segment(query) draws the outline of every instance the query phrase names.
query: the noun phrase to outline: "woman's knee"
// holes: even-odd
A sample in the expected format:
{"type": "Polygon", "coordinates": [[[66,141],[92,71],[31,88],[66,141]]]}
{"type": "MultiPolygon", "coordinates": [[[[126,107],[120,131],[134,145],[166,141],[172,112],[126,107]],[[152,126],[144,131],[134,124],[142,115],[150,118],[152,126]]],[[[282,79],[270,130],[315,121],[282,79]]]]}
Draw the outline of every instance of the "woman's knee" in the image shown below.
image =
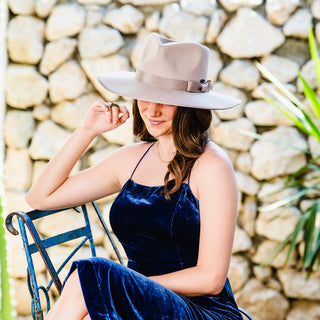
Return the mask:
{"type": "Polygon", "coordinates": [[[46,320],[60,320],[64,319],[73,320],[90,320],[90,318],[86,318],[88,312],[85,303],[84,297],[82,291],[79,276],[76,268],[70,275],[67,280],[65,284],[60,297],[56,303],[47,315],[46,320]]]}
{"type": "Polygon", "coordinates": [[[61,294],[61,297],[65,298],[69,298],[68,297],[72,299],[75,298],[79,298],[79,297],[83,299],[83,295],[81,287],[80,279],[78,274],[78,270],[76,269],[75,269],[68,278],[65,284],[61,294]]]}

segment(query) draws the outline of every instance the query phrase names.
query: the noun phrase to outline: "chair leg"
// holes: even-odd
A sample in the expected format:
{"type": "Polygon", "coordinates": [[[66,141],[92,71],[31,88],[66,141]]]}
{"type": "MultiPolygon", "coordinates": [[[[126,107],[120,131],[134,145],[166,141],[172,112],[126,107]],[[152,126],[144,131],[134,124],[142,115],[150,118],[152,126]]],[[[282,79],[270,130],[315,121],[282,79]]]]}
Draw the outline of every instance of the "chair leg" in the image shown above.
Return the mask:
{"type": "Polygon", "coordinates": [[[41,305],[39,292],[36,281],[35,284],[37,286],[34,286],[34,284],[31,280],[31,278],[33,278],[30,273],[29,269],[27,269],[27,281],[28,287],[31,297],[32,301],[31,302],[32,315],[34,320],[43,320],[43,312],[41,306],[41,305]]]}
{"type": "Polygon", "coordinates": [[[44,319],[43,316],[43,311],[37,311],[35,314],[35,319],[38,320],[43,320],[44,319]]]}

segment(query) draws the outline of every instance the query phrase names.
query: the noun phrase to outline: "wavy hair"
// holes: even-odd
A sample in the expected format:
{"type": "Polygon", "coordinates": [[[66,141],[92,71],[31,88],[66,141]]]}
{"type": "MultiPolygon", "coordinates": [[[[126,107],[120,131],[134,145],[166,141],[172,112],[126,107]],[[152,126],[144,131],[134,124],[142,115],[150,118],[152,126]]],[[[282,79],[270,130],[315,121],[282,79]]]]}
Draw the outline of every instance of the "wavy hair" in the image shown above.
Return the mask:
{"type": "MultiPolygon", "coordinates": [[[[195,162],[204,151],[208,138],[208,132],[212,119],[212,115],[211,110],[185,107],[178,107],[174,114],[172,125],[172,132],[174,144],[177,150],[174,158],[168,163],[168,170],[164,179],[164,194],[166,199],[170,199],[170,195],[177,191],[180,187],[182,183],[188,179],[192,168],[195,162]]],[[[133,133],[142,141],[152,142],[158,140],[149,133],[140,114],[137,103],[137,100],[133,100],[133,133]]]]}

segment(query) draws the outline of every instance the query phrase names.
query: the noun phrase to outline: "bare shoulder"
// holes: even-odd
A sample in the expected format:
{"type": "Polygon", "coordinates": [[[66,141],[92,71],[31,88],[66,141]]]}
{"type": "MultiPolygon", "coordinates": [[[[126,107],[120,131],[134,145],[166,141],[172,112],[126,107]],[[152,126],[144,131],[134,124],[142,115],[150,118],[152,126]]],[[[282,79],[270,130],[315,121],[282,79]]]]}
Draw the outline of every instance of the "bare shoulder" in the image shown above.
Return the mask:
{"type": "Polygon", "coordinates": [[[198,195],[200,194],[202,188],[208,189],[217,188],[221,188],[223,184],[235,184],[235,179],[234,170],[231,162],[228,156],[224,150],[213,142],[211,141],[207,143],[204,153],[199,157],[194,166],[191,173],[191,188],[193,184],[194,191],[198,195]]]}
{"type": "Polygon", "coordinates": [[[132,172],[140,159],[152,144],[147,142],[139,142],[135,143],[121,147],[111,154],[109,158],[113,167],[117,172],[117,176],[120,183],[122,184],[130,177],[132,172]]]}
{"type": "Polygon", "coordinates": [[[139,143],[135,143],[124,146],[118,149],[114,154],[115,157],[120,161],[122,160],[127,162],[131,160],[134,161],[136,157],[142,156],[142,155],[148,148],[153,143],[143,142],[137,142],[139,143]]]}
{"type": "Polygon", "coordinates": [[[195,170],[199,171],[200,172],[204,171],[208,173],[211,172],[215,172],[218,170],[222,170],[223,168],[226,170],[233,170],[232,164],[228,156],[224,150],[212,141],[209,141],[207,144],[205,149],[203,153],[199,158],[195,166],[195,170]]]}

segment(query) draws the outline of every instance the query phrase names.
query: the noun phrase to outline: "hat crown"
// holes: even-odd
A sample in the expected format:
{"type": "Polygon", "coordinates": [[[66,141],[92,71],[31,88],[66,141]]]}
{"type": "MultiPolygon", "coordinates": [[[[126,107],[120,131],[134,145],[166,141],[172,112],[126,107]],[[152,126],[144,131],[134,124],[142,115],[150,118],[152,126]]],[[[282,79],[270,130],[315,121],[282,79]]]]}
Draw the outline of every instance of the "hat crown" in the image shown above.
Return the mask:
{"type": "Polygon", "coordinates": [[[209,55],[209,49],[206,47],[200,44],[188,42],[178,42],[164,37],[153,32],[148,39],[145,46],[137,69],[152,74],[154,74],[161,77],[189,81],[199,81],[207,78],[209,55]]]}
{"type": "Polygon", "coordinates": [[[156,33],[151,33],[147,40],[138,65],[136,72],[128,71],[115,71],[106,73],[98,74],[97,77],[101,84],[107,89],[119,95],[138,100],[143,100],[163,104],[204,109],[225,109],[230,108],[240,103],[240,100],[216,93],[210,90],[211,81],[207,79],[210,49],[198,43],[174,41],[156,33]]]}

